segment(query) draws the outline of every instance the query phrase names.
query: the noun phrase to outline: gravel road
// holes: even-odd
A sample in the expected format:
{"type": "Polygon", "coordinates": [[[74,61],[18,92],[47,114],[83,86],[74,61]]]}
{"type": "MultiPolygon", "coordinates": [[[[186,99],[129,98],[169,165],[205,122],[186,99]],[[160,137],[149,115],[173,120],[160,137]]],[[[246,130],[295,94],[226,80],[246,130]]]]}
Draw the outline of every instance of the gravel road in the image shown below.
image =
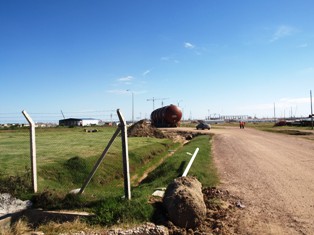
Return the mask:
{"type": "Polygon", "coordinates": [[[235,128],[226,128],[224,129],[213,129],[209,131],[215,133],[213,141],[213,152],[216,165],[221,178],[221,186],[236,195],[243,199],[244,209],[239,212],[237,233],[244,234],[314,234],[314,141],[310,140],[305,137],[271,133],[248,128],[243,129],[235,128]]]}

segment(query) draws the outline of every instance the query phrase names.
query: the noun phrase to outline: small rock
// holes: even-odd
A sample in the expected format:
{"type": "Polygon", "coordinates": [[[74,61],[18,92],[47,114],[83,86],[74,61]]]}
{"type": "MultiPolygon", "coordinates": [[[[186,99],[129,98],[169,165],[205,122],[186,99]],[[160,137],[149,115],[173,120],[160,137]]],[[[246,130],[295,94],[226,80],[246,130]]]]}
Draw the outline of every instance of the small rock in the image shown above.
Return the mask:
{"type": "Polygon", "coordinates": [[[237,207],[242,209],[245,208],[245,204],[244,206],[239,200],[236,204],[237,207]]]}
{"type": "Polygon", "coordinates": [[[2,193],[4,194],[0,194],[0,216],[10,213],[12,213],[20,211],[28,208],[32,205],[31,201],[27,200],[28,201],[23,201],[19,199],[17,199],[13,197],[9,194],[7,193],[2,193]]]}
{"type": "Polygon", "coordinates": [[[30,233],[32,235],[44,235],[44,233],[40,231],[35,231],[30,233]]]}

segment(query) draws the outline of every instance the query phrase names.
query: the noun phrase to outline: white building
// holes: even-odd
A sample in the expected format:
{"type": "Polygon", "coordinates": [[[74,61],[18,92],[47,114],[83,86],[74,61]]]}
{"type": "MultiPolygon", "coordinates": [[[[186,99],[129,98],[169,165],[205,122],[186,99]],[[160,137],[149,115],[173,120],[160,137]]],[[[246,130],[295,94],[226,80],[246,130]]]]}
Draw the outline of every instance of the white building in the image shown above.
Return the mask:
{"type": "Polygon", "coordinates": [[[67,118],[69,119],[65,119],[59,120],[59,125],[62,126],[88,126],[97,125],[99,124],[99,120],[98,119],[90,118],[67,118]]]}

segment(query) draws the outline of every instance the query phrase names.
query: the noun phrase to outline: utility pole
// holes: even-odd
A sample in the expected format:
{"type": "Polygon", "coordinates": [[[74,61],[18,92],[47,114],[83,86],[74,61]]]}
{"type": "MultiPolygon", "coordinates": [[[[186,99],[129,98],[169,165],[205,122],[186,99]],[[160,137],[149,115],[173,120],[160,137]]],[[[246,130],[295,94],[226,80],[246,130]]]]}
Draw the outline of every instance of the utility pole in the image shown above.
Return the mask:
{"type": "Polygon", "coordinates": [[[125,91],[131,92],[132,96],[132,125],[134,122],[134,92],[129,89],[128,89],[125,91]]]}
{"type": "Polygon", "coordinates": [[[132,124],[134,124],[134,92],[132,92],[132,124]]]}
{"type": "Polygon", "coordinates": [[[276,124],[276,115],[275,102],[274,105],[274,121],[276,124]]]}
{"type": "Polygon", "coordinates": [[[155,100],[162,100],[162,108],[163,106],[163,100],[170,99],[168,98],[156,98],[154,97],[150,99],[147,99],[147,101],[152,101],[153,103],[153,111],[155,110],[155,106],[154,103],[155,105],[155,100]]]}
{"type": "Polygon", "coordinates": [[[180,102],[184,101],[183,100],[179,100],[177,103],[178,107],[180,107],[180,102]]]}
{"type": "Polygon", "coordinates": [[[311,107],[311,119],[312,131],[314,127],[313,126],[313,112],[312,99],[312,92],[310,89],[310,93],[311,107]]]}
{"type": "Polygon", "coordinates": [[[64,119],[65,119],[65,117],[62,110],[61,109],[61,113],[64,119]]]}
{"type": "Polygon", "coordinates": [[[291,108],[291,120],[293,116],[292,111],[292,105],[291,108]]]}
{"type": "Polygon", "coordinates": [[[155,98],[154,97],[150,99],[147,99],[147,101],[152,101],[153,103],[153,112],[155,110],[154,106],[155,98]]]}

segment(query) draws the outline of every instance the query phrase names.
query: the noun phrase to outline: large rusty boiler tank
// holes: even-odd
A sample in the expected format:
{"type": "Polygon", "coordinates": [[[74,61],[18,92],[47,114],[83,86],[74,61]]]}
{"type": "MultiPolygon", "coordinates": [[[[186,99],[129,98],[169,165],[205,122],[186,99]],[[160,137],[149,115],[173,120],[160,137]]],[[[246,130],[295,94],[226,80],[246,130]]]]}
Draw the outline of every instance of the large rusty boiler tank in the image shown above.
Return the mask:
{"type": "Polygon", "coordinates": [[[151,114],[151,121],[153,126],[158,127],[176,127],[180,125],[180,121],[182,117],[182,113],[180,108],[172,104],[171,105],[156,109],[151,114]]]}

